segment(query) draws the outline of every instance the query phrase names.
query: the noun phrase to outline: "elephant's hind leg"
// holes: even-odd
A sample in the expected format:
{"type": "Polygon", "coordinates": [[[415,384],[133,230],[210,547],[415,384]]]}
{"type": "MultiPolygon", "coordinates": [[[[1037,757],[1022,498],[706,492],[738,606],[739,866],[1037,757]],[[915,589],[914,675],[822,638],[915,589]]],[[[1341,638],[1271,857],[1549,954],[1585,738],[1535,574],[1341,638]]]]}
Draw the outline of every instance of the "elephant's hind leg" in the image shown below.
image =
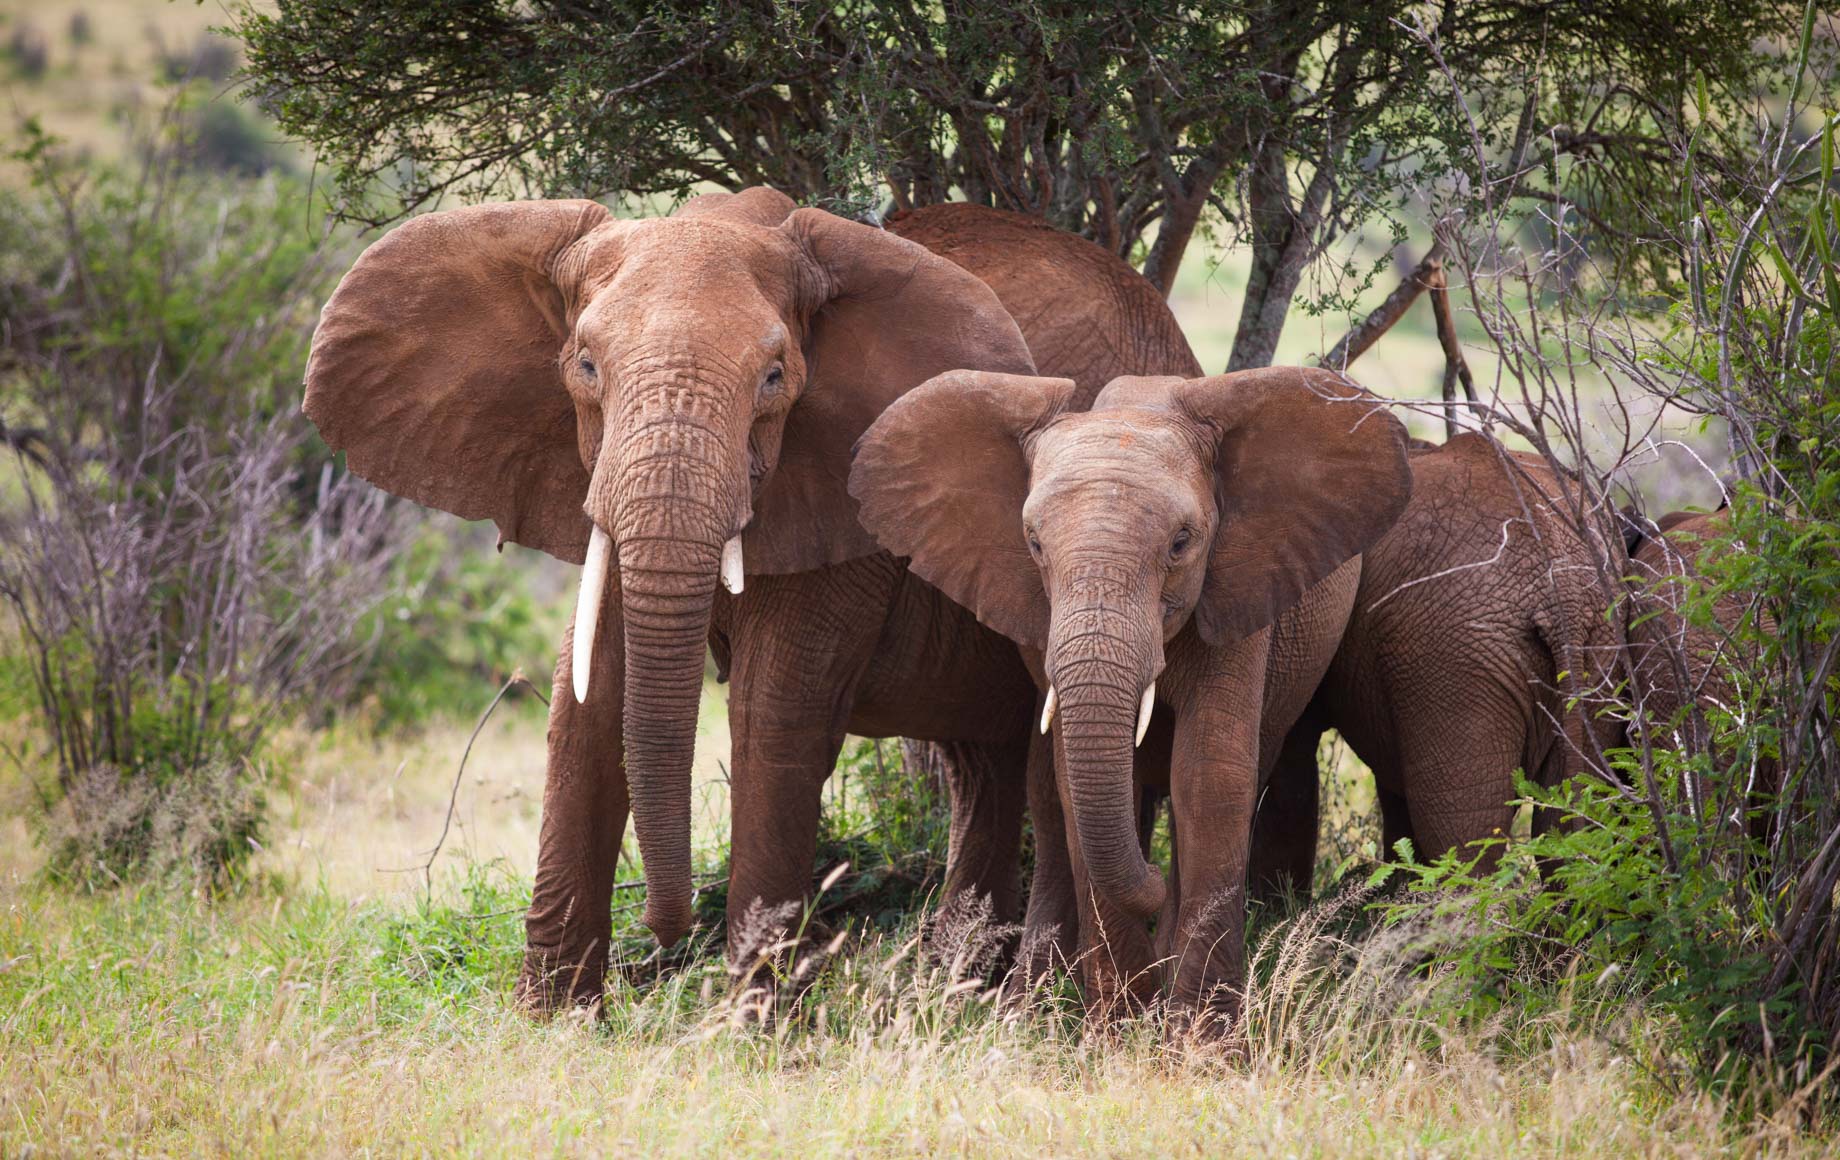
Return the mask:
{"type": "Polygon", "coordinates": [[[1282,897],[1288,889],[1307,901],[1312,889],[1318,847],[1320,778],[1317,760],[1318,745],[1325,726],[1307,713],[1283,739],[1277,759],[1259,796],[1254,819],[1248,888],[1250,898],[1265,903],[1282,897]]]}
{"type": "Polygon", "coordinates": [[[963,897],[990,900],[992,919],[1003,924],[1015,921],[1020,901],[1020,844],[1026,793],[1027,741],[1019,736],[1015,745],[997,746],[974,742],[935,743],[951,797],[951,823],[944,897],[948,903],[963,897]]]}
{"type": "MultiPolygon", "coordinates": [[[[1523,707],[1475,703],[1433,728],[1426,723],[1403,725],[1400,738],[1404,787],[1416,857],[1426,861],[1436,859],[1448,850],[1479,841],[1506,838],[1513,819],[1513,771],[1522,763],[1528,725],[1523,707]]],[[[1483,859],[1484,868],[1494,865],[1500,847],[1492,847],[1483,859]]]]}

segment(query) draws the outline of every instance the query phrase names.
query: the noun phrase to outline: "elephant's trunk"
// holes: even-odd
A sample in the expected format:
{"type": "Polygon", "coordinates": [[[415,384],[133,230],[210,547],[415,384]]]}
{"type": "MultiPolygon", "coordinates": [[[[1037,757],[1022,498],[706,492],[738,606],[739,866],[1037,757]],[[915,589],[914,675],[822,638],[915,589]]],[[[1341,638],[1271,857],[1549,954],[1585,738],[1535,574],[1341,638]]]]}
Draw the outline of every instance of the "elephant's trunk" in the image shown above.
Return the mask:
{"type": "Polygon", "coordinates": [[[1137,837],[1133,757],[1147,691],[1155,669],[1143,656],[1145,650],[1130,643],[1142,636],[1129,630],[1127,619],[1101,606],[1059,617],[1054,634],[1064,645],[1051,641],[1048,668],[1054,682],[1069,810],[1091,888],[1132,915],[1147,917],[1160,909],[1166,891],[1160,874],[1145,858],[1137,837]]]}
{"type": "Polygon", "coordinates": [[[631,810],[647,883],[645,922],[663,945],[674,945],[691,927],[691,772],[709,626],[718,577],[734,592],[742,588],[742,563],[737,532],[750,516],[743,426],[735,432],[711,421],[730,385],[705,382],[699,375],[676,370],[648,385],[639,374],[616,436],[618,469],[604,463],[590,490],[589,510],[609,512],[618,549],[626,662],[623,727],[631,810]]]}
{"type": "Polygon", "coordinates": [[[674,542],[637,542],[622,546],[620,567],[626,651],[624,721],[625,753],[632,812],[647,884],[646,922],[662,945],[673,945],[691,926],[691,772],[708,630],[722,542],[703,545],[674,542]]]}

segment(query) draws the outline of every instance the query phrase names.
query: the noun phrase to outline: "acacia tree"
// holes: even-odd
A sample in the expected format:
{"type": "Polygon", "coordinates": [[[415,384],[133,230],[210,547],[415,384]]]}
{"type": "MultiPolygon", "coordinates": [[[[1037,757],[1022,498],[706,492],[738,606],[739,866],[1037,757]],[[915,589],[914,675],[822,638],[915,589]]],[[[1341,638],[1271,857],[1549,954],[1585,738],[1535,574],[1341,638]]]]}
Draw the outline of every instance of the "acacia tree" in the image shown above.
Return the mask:
{"type": "Polygon", "coordinates": [[[232,24],[249,46],[246,81],[283,128],[313,145],[334,170],[340,215],[376,225],[448,196],[682,196],[696,185],[772,184],[803,201],[857,210],[961,199],[1041,216],[1117,251],[1166,291],[1196,230],[1218,230],[1249,247],[1252,268],[1230,368],[1268,363],[1306,269],[1331,241],[1362,225],[1391,224],[1409,197],[1444,178],[1475,181],[1473,142],[1510,165],[1514,198],[1573,207],[1592,224],[1599,247],[1626,258],[1640,228],[1626,211],[1677,182],[1665,142],[1680,122],[1696,77],[1717,91],[1746,92],[1761,43],[1796,22],[1775,0],[1623,0],[1529,3],[1524,0],[1164,0],[1099,6],[1057,0],[772,2],[595,0],[282,0],[272,12],[236,9],[232,24]],[[1448,98],[1452,75],[1470,96],[1462,119],[1448,98]]]}

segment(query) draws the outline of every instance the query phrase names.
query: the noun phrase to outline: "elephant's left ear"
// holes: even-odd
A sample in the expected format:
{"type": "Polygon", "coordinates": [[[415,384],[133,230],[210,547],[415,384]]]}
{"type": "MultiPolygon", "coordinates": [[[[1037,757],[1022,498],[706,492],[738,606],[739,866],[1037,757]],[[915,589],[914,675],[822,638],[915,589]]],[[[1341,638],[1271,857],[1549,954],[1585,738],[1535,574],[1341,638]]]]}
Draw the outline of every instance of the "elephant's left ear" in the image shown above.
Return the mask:
{"type": "Polygon", "coordinates": [[[1370,548],[1397,520],[1410,499],[1412,482],[1404,427],[1380,401],[1332,372],[1297,368],[1267,368],[1189,381],[1177,390],[1178,405],[1216,436],[1216,497],[1220,519],[1195,620],[1205,640],[1216,645],[1242,639],[1267,625],[1344,562],[1370,548]]]}
{"type": "Polygon", "coordinates": [[[1029,466],[1024,443],[1067,410],[1077,388],[1072,380],[957,370],[929,381],[891,405],[858,442],[850,489],[860,501],[862,522],[892,554],[911,558],[911,571],[975,614],[982,623],[1023,645],[1044,649],[1051,611],[1042,578],[1025,540],[1022,513],[1029,490],[1029,466]]]}
{"type": "Polygon", "coordinates": [[[860,523],[857,504],[848,491],[852,445],[890,404],[921,383],[945,371],[961,368],[1032,375],[1033,364],[1019,328],[985,283],[949,261],[888,232],[811,208],[794,211],[781,227],[810,259],[814,305],[805,352],[807,375],[804,391],[787,419],[778,466],[759,494],[744,546],[750,572],[785,573],[811,570],[873,553],[879,546],[860,523]]]}

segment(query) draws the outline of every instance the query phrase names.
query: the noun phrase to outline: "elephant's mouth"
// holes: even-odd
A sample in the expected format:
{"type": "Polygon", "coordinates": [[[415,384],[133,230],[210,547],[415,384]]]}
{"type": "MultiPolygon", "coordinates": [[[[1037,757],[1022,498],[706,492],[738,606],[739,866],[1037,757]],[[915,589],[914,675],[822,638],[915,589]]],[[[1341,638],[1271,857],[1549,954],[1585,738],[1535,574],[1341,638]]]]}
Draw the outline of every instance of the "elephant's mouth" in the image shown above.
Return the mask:
{"type": "MultiPolygon", "coordinates": [[[[1134,746],[1140,746],[1147,733],[1153,710],[1156,692],[1156,680],[1151,680],[1142,693],[1134,735],[1134,746]]],[[[1047,735],[1055,718],[1058,706],[1058,692],[1056,686],[1049,684],[1039,725],[1039,733],[1047,735]]]]}
{"type": "MultiPolygon", "coordinates": [[[[594,646],[606,590],[609,571],[614,554],[612,537],[597,522],[593,528],[583,568],[574,618],[572,669],[572,689],[578,703],[585,703],[588,695],[594,646]]],[[[741,534],[737,532],[724,543],[721,555],[719,578],[725,590],[738,596],[744,589],[745,569],[741,534]]]]}

